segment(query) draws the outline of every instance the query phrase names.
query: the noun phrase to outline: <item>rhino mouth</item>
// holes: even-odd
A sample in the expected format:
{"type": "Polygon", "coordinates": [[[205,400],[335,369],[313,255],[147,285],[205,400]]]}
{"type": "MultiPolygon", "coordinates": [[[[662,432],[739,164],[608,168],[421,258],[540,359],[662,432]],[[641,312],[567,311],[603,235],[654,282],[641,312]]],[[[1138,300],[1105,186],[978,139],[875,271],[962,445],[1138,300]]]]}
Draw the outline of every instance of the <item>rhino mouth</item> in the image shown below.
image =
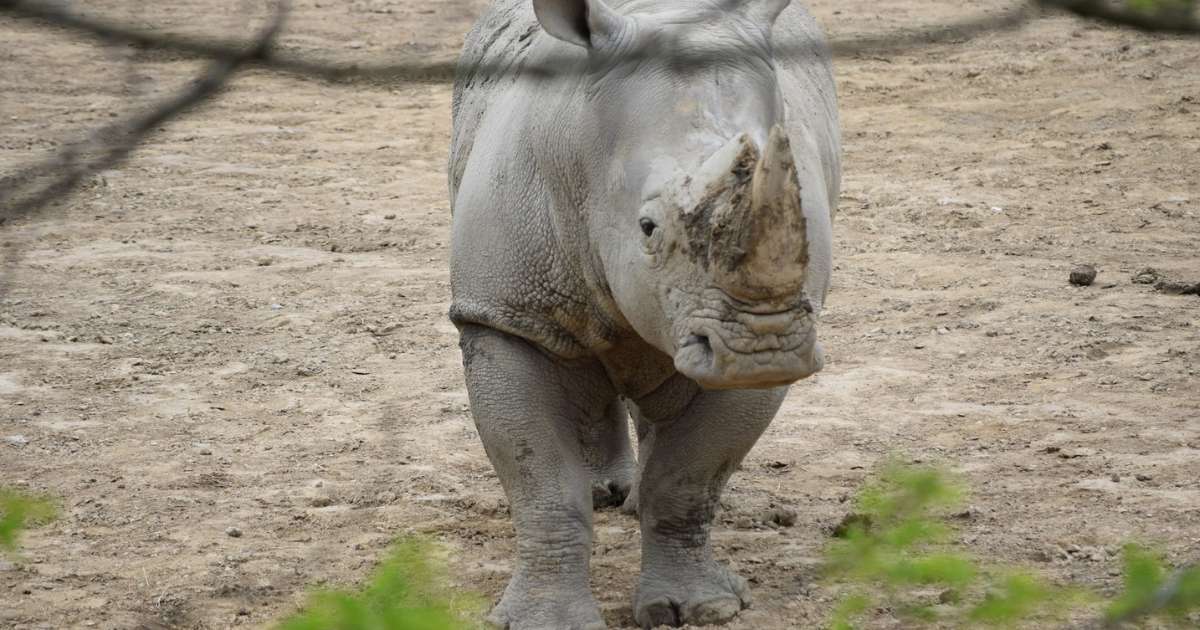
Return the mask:
{"type": "Polygon", "coordinates": [[[762,314],[743,312],[726,313],[719,317],[701,315],[691,317],[677,344],[674,363],[677,370],[707,389],[738,389],[767,388],[790,384],[807,377],[822,369],[824,362],[823,350],[816,338],[816,328],[813,316],[801,308],[780,313],[762,314]]]}

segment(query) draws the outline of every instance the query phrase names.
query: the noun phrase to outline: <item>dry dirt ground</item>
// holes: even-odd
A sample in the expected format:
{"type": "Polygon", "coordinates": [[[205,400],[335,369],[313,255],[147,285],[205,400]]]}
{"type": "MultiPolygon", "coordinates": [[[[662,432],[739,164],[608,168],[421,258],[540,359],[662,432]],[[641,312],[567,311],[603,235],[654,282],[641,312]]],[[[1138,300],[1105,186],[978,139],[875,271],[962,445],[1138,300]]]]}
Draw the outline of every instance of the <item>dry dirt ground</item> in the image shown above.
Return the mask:
{"type": "MultiPolygon", "coordinates": [[[[446,160],[450,91],[449,85],[329,85],[256,71],[243,74],[219,102],[156,134],[127,167],[92,178],[82,192],[54,212],[0,227],[21,252],[0,302],[0,482],[61,496],[63,518],[29,534],[23,560],[0,562],[0,628],[216,628],[265,625],[296,607],[311,584],[355,584],[399,534],[427,531],[450,546],[456,583],[495,599],[509,575],[513,539],[502,496],[468,416],[455,331],[448,321],[446,160]]],[[[852,508],[846,500],[886,455],[947,463],[972,485],[971,511],[958,521],[961,541],[985,560],[1024,564],[1057,581],[1114,589],[1118,546],[1131,538],[1160,544],[1175,563],[1200,558],[1200,297],[1164,294],[1130,279],[1143,266],[1200,282],[1200,42],[1130,33],[1053,15],[1023,28],[911,49],[842,56],[836,63],[845,141],[845,189],[836,223],[837,271],[822,330],[831,359],[825,373],[794,387],[779,417],[733,479],[714,536],[720,554],[754,582],[756,601],[730,628],[815,628],[830,610],[838,590],[818,581],[819,560],[831,528],[852,508]],[[774,504],[798,511],[795,527],[776,529],[755,522],[774,504]],[[1075,263],[1094,263],[1100,274],[1091,288],[1067,284],[1075,263]]],[[[94,45],[30,23],[0,22],[0,174],[185,82],[200,66],[196,61],[94,45]]],[[[346,60],[451,59],[483,1],[300,0],[283,42],[290,51],[346,60]]],[[[1003,2],[820,0],[813,9],[835,39],[854,39],[1001,10],[1003,2]]],[[[86,11],[181,32],[245,36],[262,14],[240,3],[101,0],[86,11]]],[[[639,553],[636,522],[616,512],[597,515],[593,585],[611,627],[627,627],[639,553]]],[[[883,609],[872,614],[872,628],[902,625],[883,609]]]]}

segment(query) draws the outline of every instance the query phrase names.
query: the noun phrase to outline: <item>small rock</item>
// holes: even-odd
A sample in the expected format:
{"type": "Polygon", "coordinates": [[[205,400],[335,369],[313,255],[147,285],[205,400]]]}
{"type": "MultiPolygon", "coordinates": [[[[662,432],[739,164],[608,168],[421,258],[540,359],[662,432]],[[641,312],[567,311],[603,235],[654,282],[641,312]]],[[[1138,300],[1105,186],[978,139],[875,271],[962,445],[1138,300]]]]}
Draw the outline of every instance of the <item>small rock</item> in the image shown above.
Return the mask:
{"type": "Polygon", "coordinates": [[[1120,474],[1115,473],[1111,474],[1110,479],[1114,482],[1120,482],[1121,478],[1120,474]]]}
{"type": "Polygon", "coordinates": [[[102,335],[97,338],[98,342],[105,345],[111,345],[114,343],[114,339],[110,336],[106,335],[102,335]]]}
{"type": "Polygon", "coordinates": [[[1097,274],[1097,270],[1093,265],[1087,264],[1079,265],[1072,269],[1069,275],[1069,282],[1074,285],[1079,286],[1090,286],[1094,281],[1097,274]]]}
{"type": "Polygon", "coordinates": [[[1163,293],[1171,295],[1200,295],[1200,282],[1195,283],[1172,280],[1163,278],[1157,281],[1154,285],[1156,290],[1163,293]]]}
{"type": "Polygon", "coordinates": [[[795,525],[797,520],[797,513],[793,510],[785,508],[773,508],[765,513],[761,520],[766,523],[773,523],[782,527],[791,527],[795,525]]]}
{"type": "Polygon", "coordinates": [[[391,213],[384,215],[383,219],[388,220],[393,220],[395,219],[397,215],[393,213],[391,213]]]}
{"type": "Polygon", "coordinates": [[[242,532],[239,528],[235,527],[228,527],[225,531],[226,535],[233,538],[239,538],[242,536],[242,532]]]}
{"type": "Polygon", "coordinates": [[[5,443],[14,446],[20,447],[24,446],[30,442],[28,438],[22,435],[9,435],[4,438],[5,443]]]}
{"type": "Polygon", "coordinates": [[[196,448],[198,454],[203,455],[211,455],[213,451],[209,445],[205,444],[199,444],[196,448]]]}
{"type": "Polygon", "coordinates": [[[857,513],[852,513],[846,515],[838,525],[833,529],[832,536],[836,538],[844,538],[848,536],[851,530],[855,529],[868,530],[872,527],[872,518],[868,515],[857,513]]]}
{"type": "Polygon", "coordinates": [[[1132,282],[1138,284],[1154,284],[1159,280],[1160,274],[1155,268],[1144,268],[1136,273],[1132,278],[1132,282]]]}
{"type": "Polygon", "coordinates": [[[296,373],[300,376],[310,377],[319,374],[322,370],[318,364],[306,362],[297,368],[296,373]]]}
{"type": "Polygon", "coordinates": [[[1139,481],[1146,482],[1153,480],[1153,476],[1147,474],[1141,473],[1135,474],[1135,479],[1139,481]]]}
{"type": "Polygon", "coordinates": [[[310,497],[309,504],[313,507],[326,507],[332,505],[334,501],[332,497],[324,494],[314,496],[310,497]]]}

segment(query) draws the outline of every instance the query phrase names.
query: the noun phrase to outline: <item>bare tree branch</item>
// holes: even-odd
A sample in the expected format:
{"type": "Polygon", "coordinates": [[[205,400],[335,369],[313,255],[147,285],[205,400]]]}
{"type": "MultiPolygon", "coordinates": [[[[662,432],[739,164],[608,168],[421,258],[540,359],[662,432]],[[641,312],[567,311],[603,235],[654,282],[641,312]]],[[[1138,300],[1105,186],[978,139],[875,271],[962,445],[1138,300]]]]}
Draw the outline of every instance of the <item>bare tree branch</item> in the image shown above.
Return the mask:
{"type": "MultiPolygon", "coordinates": [[[[224,56],[212,63],[205,73],[180,92],[145,111],[101,128],[86,138],[69,146],[46,161],[22,169],[16,173],[0,179],[0,223],[31,214],[72,193],[85,178],[97,172],[119,167],[147,136],[162,125],[208,101],[221,92],[235,72],[251,60],[268,54],[287,14],[286,3],[280,2],[270,23],[249,47],[242,46],[238,55],[224,56]]],[[[9,263],[16,254],[15,248],[10,244],[9,263]]]]}
{"type": "MultiPolygon", "coordinates": [[[[20,17],[36,19],[108,42],[121,42],[149,49],[167,50],[190,56],[218,59],[234,59],[244,55],[243,45],[236,41],[151,32],[73,13],[55,4],[42,1],[18,0],[0,0],[0,10],[20,17]]],[[[302,78],[334,82],[358,82],[384,84],[450,82],[455,78],[456,62],[452,60],[363,65],[312,60],[268,50],[246,59],[244,63],[302,78]]],[[[830,44],[834,55],[849,56],[865,53],[884,54],[973,37],[987,33],[1015,29],[1028,22],[1036,10],[1024,3],[1018,3],[1001,14],[988,14],[937,27],[890,33],[870,38],[833,40],[830,44]]],[[[526,64],[520,67],[521,76],[532,79],[562,76],[558,64],[547,63],[543,68],[526,64]]],[[[785,42],[775,48],[777,56],[811,56],[814,60],[819,51],[807,43],[790,44],[785,42]]],[[[689,65],[701,67],[736,51],[718,51],[685,60],[689,65]]],[[[494,75],[514,71],[514,64],[503,63],[494,67],[473,68],[479,75],[494,75]]]]}

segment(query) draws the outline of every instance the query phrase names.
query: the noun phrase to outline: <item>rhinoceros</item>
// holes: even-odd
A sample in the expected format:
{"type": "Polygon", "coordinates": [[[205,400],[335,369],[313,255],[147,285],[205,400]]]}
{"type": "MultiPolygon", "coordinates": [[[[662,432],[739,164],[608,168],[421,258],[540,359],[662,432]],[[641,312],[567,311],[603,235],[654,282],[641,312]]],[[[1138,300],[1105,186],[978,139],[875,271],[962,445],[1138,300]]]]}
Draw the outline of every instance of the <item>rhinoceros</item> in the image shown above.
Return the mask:
{"type": "Polygon", "coordinates": [[[477,430],[509,502],[517,540],[513,575],[488,619],[511,630],[605,628],[589,584],[593,508],[620,504],[640,519],[641,571],[632,603],[639,626],[721,623],[733,617],[751,602],[746,582],[714,558],[709,533],[724,484],[774,417],[790,385],[822,369],[824,358],[815,331],[831,273],[831,221],[840,183],[840,144],[829,49],[819,28],[805,8],[779,0],[495,0],[467,37],[454,86],[449,183],[452,207],[451,318],[458,328],[469,401],[477,430]],[[638,437],[635,457],[629,418],[638,437]]]}

